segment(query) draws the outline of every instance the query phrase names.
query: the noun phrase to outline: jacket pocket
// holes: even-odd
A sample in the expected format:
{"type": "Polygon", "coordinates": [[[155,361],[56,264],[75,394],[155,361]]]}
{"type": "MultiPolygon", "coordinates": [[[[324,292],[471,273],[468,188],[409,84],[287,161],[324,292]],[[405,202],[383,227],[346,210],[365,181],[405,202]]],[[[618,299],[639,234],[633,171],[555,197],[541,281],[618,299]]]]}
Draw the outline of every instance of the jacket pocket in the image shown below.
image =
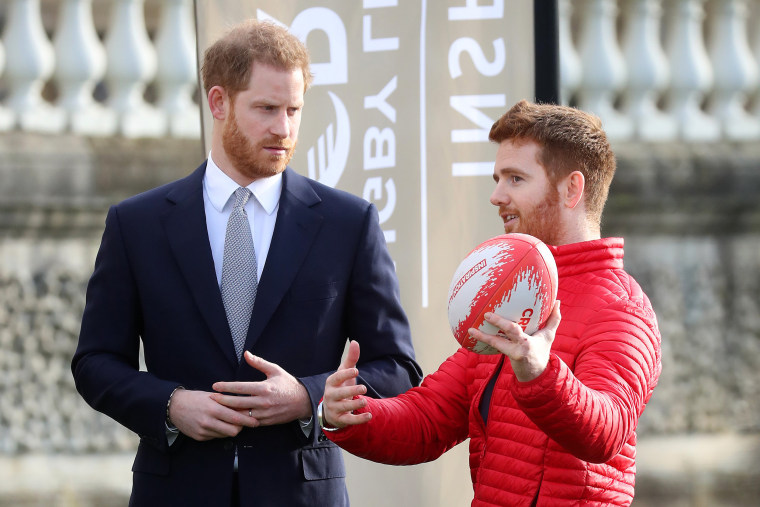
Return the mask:
{"type": "Polygon", "coordinates": [[[301,451],[301,457],[304,475],[305,480],[319,480],[341,478],[345,478],[346,474],[343,459],[340,448],[332,444],[328,446],[312,447],[303,448],[301,451]]]}

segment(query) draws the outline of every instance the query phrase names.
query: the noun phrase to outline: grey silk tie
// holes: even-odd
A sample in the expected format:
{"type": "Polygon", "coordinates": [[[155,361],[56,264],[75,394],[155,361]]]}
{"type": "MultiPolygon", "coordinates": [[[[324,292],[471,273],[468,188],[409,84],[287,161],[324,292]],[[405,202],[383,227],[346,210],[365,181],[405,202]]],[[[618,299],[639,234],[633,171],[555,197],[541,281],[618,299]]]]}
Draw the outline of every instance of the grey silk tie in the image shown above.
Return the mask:
{"type": "Polygon", "coordinates": [[[247,214],[244,207],[251,195],[250,189],[240,187],[235,192],[235,203],[229,218],[227,226],[224,247],[221,288],[222,298],[238,360],[241,358],[247,334],[257,290],[258,281],[256,256],[247,214]]]}

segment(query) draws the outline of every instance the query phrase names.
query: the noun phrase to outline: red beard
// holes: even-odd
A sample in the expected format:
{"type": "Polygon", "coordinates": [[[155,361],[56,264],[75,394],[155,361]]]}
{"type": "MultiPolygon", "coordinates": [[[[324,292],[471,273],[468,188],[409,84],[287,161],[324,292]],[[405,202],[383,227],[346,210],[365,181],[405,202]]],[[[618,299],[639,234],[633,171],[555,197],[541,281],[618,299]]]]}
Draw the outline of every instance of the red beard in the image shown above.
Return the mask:
{"type": "Polygon", "coordinates": [[[521,212],[514,211],[510,212],[519,216],[519,225],[518,230],[512,231],[521,233],[528,234],[537,238],[549,245],[557,245],[560,235],[559,210],[559,194],[554,188],[547,191],[543,200],[532,208],[521,212]]]}
{"type": "Polygon", "coordinates": [[[244,176],[251,179],[257,179],[269,177],[282,172],[293,156],[295,148],[295,143],[291,144],[281,139],[274,137],[265,139],[253,145],[245,135],[240,131],[233,107],[223,132],[222,141],[225,152],[237,171],[244,176]],[[264,151],[264,147],[278,147],[286,149],[286,153],[282,155],[272,155],[264,151]]]}

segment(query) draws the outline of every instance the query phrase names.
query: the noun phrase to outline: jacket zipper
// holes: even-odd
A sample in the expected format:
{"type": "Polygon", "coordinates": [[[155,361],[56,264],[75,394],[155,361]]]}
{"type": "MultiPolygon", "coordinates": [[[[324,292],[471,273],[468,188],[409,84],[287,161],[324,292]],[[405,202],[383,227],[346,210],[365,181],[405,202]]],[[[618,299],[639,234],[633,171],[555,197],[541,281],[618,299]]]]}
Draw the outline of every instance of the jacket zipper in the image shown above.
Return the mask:
{"type": "Polygon", "coordinates": [[[480,453],[478,470],[476,478],[476,482],[479,483],[482,467],[488,444],[488,434],[487,430],[488,422],[484,421],[481,415],[480,408],[480,402],[487,386],[491,381],[494,376],[496,376],[488,406],[488,419],[491,420],[491,410],[494,400],[494,393],[496,389],[496,384],[503,367],[505,356],[502,354],[501,358],[493,372],[479,390],[476,396],[476,408],[478,416],[478,420],[483,434],[483,445],[480,453]]]}

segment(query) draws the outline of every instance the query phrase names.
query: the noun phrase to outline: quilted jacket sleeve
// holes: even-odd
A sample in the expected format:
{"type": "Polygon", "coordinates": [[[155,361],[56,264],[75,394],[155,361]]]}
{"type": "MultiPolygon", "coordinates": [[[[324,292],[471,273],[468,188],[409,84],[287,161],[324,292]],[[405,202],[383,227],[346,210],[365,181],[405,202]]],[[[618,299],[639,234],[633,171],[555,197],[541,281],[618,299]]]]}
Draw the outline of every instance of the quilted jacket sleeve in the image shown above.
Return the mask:
{"type": "Polygon", "coordinates": [[[616,301],[597,313],[592,321],[587,323],[579,344],[573,372],[557,355],[552,355],[546,371],[533,381],[522,383],[515,381],[511,388],[514,398],[531,420],[550,437],[579,459],[590,462],[603,463],[613,458],[633,435],[640,417],[661,373],[660,338],[654,313],[645,295],[640,297],[616,301]]]}
{"type": "Polygon", "coordinates": [[[379,399],[367,398],[368,405],[362,411],[371,411],[373,418],[367,423],[326,433],[328,438],[352,454],[377,462],[396,465],[410,465],[434,460],[466,438],[468,431],[468,414],[469,402],[466,385],[466,353],[461,349],[443,363],[437,371],[425,377],[421,385],[393,398],[379,399]]]}

